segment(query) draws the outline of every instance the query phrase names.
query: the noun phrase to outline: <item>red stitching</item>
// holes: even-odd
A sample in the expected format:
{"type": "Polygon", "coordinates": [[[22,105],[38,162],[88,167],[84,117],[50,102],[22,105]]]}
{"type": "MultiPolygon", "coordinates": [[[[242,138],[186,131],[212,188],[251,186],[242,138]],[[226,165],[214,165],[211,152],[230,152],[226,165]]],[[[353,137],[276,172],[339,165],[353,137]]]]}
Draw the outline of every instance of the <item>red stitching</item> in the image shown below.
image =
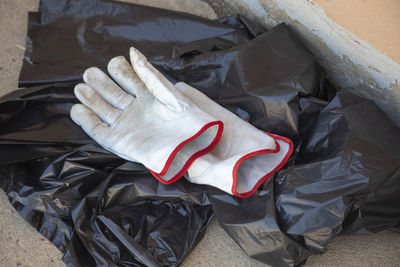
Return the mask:
{"type": "Polygon", "coordinates": [[[223,131],[224,126],[222,121],[215,121],[207,124],[200,129],[195,135],[179,144],[173,151],[169,157],[163,169],[159,174],[149,169],[152,175],[163,184],[170,184],[176,181],[182,177],[186,172],[193,162],[198,158],[214,149],[219,142],[221,138],[223,131]],[[167,181],[163,180],[161,176],[165,174],[170,166],[177,153],[187,144],[192,141],[199,136],[206,130],[214,125],[218,125],[218,131],[216,136],[209,146],[193,154],[184,165],[182,168],[174,177],[167,181]]]}
{"type": "Polygon", "coordinates": [[[236,191],[237,181],[237,171],[241,163],[245,160],[256,155],[271,153],[275,153],[279,151],[280,147],[276,140],[275,142],[277,145],[278,150],[273,150],[267,149],[253,152],[244,156],[237,161],[233,169],[233,179],[232,192],[235,196],[239,197],[244,198],[250,197],[257,189],[260,185],[266,181],[273,173],[281,169],[285,165],[287,161],[290,157],[293,151],[293,142],[289,139],[285,137],[274,135],[266,132],[266,134],[275,139],[281,140],[289,144],[289,148],[288,152],[283,159],[280,164],[277,165],[272,171],[268,173],[260,179],[250,191],[240,194],[236,191]]]}

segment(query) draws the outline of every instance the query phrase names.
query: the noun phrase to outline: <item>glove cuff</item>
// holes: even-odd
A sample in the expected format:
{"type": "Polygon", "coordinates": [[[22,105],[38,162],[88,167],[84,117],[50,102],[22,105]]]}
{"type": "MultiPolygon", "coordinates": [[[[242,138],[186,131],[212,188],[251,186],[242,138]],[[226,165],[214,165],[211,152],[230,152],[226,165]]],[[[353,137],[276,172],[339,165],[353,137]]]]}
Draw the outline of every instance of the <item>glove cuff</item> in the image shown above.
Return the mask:
{"type": "Polygon", "coordinates": [[[245,198],[250,197],[256,191],[259,186],[271,177],[273,173],[280,170],[286,163],[290,157],[293,151],[293,144],[291,140],[287,138],[280,136],[274,135],[269,133],[265,133],[274,139],[276,144],[276,148],[274,150],[268,149],[261,150],[250,153],[245,155],[238,160],[235,165],[233,169],[233,180],[231,192],[234,195],[238,197],[245,198]],[[253,157],[258,156],[265,154],[276,155],[276,157],[283,158],[274,166],[263,176],[254,184],[250,190],[240,191],[238,187],[238,173],[240,165],[245,161],[253,157]],[[277,153],[285,151],[279,151],[284,148],[282,148],[277,141],[278,140],[285,143],[288,145],[288,151],[281,155],[277,153]]]}
{"type": "MultiPolygon", "coordinates": [[[[172,152],[168,158],[164,167],[162,171],[158,173],[153,171],[150,168],[149,170],[153,176],[163,184],[169,184],[173,183],[182,177],[187,171],[193,162],[200,157],[208,153],[217,146],[221,138],[223,131],[224,125],[222,121],[214,121],[208,123],[201,128],[196,134],[180,143],[172,152]],[[173,163],[174,159],[183,148],[188,144],[198,138],[209,129],[214,126],[218,127],[214,138],[212,140],[206,147],[196,151],[191,151],[191,154],[184,163],[182,168],[175,173],[172,178],[166,179],[163,177],[167,172],[173,163]]],[[[183,124],[182,127],[186,127],[183,124]]]]}

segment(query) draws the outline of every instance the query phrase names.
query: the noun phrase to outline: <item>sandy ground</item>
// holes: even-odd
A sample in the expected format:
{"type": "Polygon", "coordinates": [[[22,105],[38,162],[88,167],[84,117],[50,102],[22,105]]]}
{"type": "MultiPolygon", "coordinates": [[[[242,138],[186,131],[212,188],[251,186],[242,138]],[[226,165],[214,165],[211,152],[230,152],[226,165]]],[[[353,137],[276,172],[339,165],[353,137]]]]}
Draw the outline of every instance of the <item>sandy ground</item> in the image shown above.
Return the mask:
{"type": "MultiPolygon", "coordinates": [[[[61,260],[62,255],[55,247],[20,217],[10,204],[4,192],[0,190],[0,266],[64,266],[61,260]]],[[[322,255],[309,257],[306,267],[328,266],[400,266],[400,234],[384,231],[380,233],[368,236],[339,236],[330,244],[326,253],[322,255]]],[[[38,0],[0,0],[0,96],[17,88],[18,74],[22,64],[25,42],[27,12],[37,10],[38,0]]],[[[249,258],[245,254],[223,230],[215,220],[208,229],[204,238],[186,260],[182,266],[267,266],[249,258]]],[[[171,0],[167,5],[163,0],[163,6],[169,8],[191,10],[189,2],[184,0],[176,1],[171,0]]],[[[206,5],[201,4],[201,9],[192,8],[192,10],[201,10],[201,14],[213,19],[217,14],[206,5]]],[[[158,4],[156,0],[150,0],[154,4],[158,4]]]]}

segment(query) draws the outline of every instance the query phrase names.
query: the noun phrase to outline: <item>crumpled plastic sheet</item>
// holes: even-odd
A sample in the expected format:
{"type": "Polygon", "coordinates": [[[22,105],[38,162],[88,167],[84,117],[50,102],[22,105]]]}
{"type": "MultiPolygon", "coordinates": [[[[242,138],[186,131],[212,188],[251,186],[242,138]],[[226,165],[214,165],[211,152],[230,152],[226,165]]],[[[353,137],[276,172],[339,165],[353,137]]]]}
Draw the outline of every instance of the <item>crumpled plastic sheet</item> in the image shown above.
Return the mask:
{"type": "Polygon", "coordinates": [[[64,261],[70,266],[175,266],[182,262],[198,242],[215,214],[221,225],[249,256],[273,266],[299,266],[313,253],[323,253],[333,237],[341,233],[372,233],[385,228],[398,230],[400,226],[400,144],[398,140],[400,130],[373,101],[357,96],[346,89],[336,90],[329,82],[309,51],[289,28],[283,24],[267,31],[245,17],[238,15],[213,21],[182,13],[116,2],[88,0],[41,0],[39,13],[30,13],[26,54],[20,77],[20,86],[29,87],[0,98],[0,185],[8,194],[18,212],[64,253],[64,261]],[[104,70],[108,60],[117,55],[127,55],[130,46],[135,46],[144,53],[157,68],[173,82],[184,81],[199,89],[219,103],[260,129],[292,138],[296,149],[286,166],[260,187],[253,197],[245,199],[237,198],[210,187],[191,184],[183,179],[171,185],[164,185],[155,180],[142,165],[125,161],[96,145],[69,117],[69,109],[77,101],[73,94],[73,88],[87,67],[98,66],[104,70]]]}

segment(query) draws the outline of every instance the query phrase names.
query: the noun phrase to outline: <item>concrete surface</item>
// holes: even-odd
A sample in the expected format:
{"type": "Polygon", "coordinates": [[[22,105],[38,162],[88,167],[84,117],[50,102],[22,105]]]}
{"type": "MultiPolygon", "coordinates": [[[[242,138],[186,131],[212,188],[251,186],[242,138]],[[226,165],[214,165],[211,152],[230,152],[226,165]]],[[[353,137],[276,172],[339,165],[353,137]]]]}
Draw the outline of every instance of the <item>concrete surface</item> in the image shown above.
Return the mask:
{"type": "MultiPolygon", "coordinates": [[[[0,267],[17,266],[63,266],[61,253],[33,228],[21,218],[8,201],[6,195],[0,189],[0,267]]],[[[326,254],[310,257],[306,265],[308,267],[327,266],[352,266],[356,267],[373,266],[400,266],[400,234],[388,231],[384,231],[380,233],[368,236],[338,236],[329,246],[326,254]]],[[[19,70],[22,64],[25,43],[26,27],[26,16],[28,11],[35,11],[39,0],[0,0],[0,95],[16,89],[19,70]]],[[[208,229],[204,238],[181,266],[267,266],[249,258],[243,252],[214,220],[208,229]]],[[[220,3],[224,1],[174,0],[167,1],[149,0],[146,4],[161,5],[167,8],[185,11],[196,11],[198,15],[202,15],[211,18],[233,12],[233,9],[228,10],[220,3]],[[197,8],[200,4],[201,8],[197,8]]],[[[129,0],[124,2],[145,2],[140,0],[136,1],[129,0]]],[[[240,13],[246,13],[246,9],[242,9],[240,13]]],[[[259,15],[264,11],[260,10],[259,15]]]]}

